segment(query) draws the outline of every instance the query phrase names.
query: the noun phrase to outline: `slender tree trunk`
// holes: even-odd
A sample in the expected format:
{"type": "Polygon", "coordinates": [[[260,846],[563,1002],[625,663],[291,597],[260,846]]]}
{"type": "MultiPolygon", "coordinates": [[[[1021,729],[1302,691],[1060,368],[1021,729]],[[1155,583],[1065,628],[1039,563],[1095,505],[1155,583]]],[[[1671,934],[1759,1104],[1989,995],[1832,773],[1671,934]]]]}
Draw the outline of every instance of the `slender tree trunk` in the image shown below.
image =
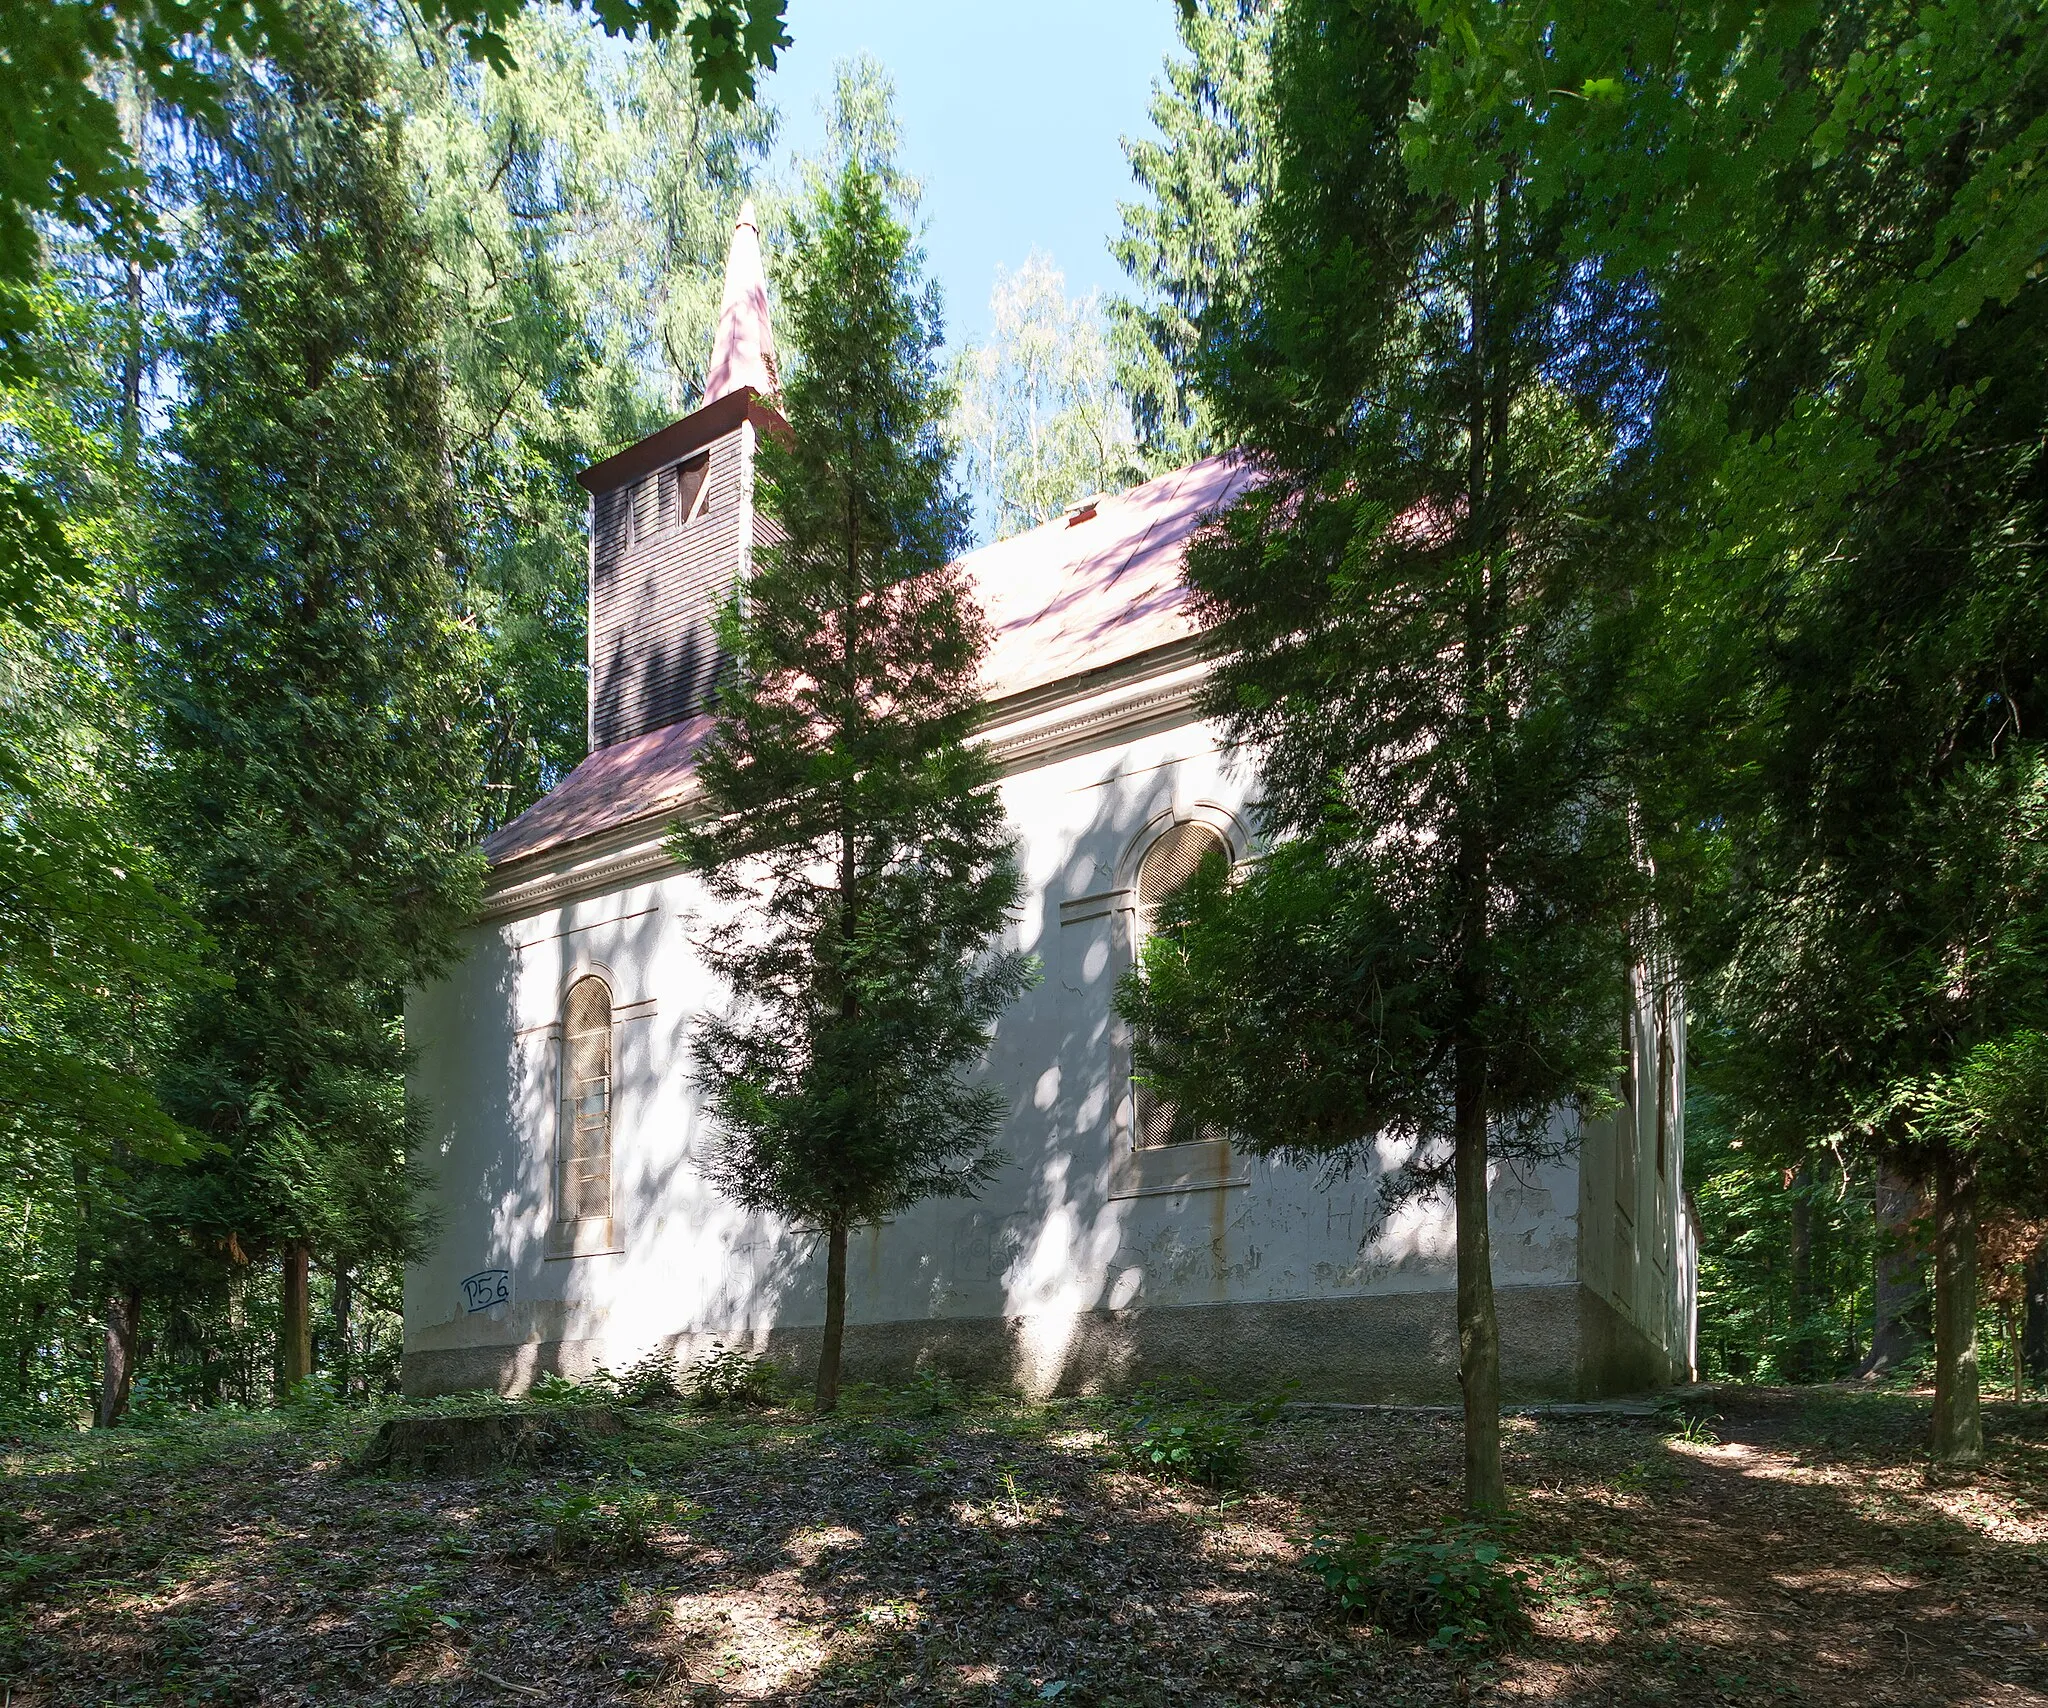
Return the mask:
{"type": "Polygon", "coordinates": [[[1911,1225],[1921,1209],[1921,1189],[1887,1164],[1878,1171],[1875,1194],[1874,1303],[1871,1348],[1858,1373],[1868,1379],[1911,1362],[1924,1350],[1927,1341],[1926,1300],[1921,1277],[1921,1254],[1914,1244],[1911,1225]]]}
{"type": "Polygon", "coordinates": [[[2003,1342],[2010,1361],[2013,1402],[2018,1403],[2024,1399],[2024,1372],[2020,1310],[2011,1300],[2001,1300],[1999,1307],[2003,1342]]]}
{"type": "Polygon", "coordinates": [[[1477,1515],[1498,1512],[1506,1505],[1501,1465],[1499,1413],[1500,1397],[1499,1333],[1492,1285],[1487,1193],[1487,1151],[1484,1048],[1467,1043],[1458,1050],[1455,1161],[1457,1291],[1461,1385],[1463,1392],[1465,1493],[1467,1510],[1477,1515]]]}
{"type": "Polygon", "coordinates": [[[38,1299],[30,1312],[27,1323],[17,1343],[17,1392],[26,1401],[30,1392],[33,1362],[41,1337],[42,1324],[49,1310],[48,1299],[38,1299]]]}
{"type": "Polygon", "coordinates": [[[845,1314],[848,1229],[844,1224],[835,1222],[829,1229],[826,1312],[815,1394],[815,1412],[821,1416],[835,1411],[838,1401],[845,1314]]]}
{"type": "Polygon", "coordinates": [[[352,1269],[344,1264],[336,1268],[334,1275],[334,1302],[333,1307],[336,1337],[335,1364],[337,1383],[341,1397],[345,1399],[350,1395],[352,1370],[351,1318],[352,1308],[352,1269]]]}
{"type": "Polygon", "coordinates": [[[143,1295],[140,1286],[131,1286],[109,1298],[106,1309],[102,1389],[93,1421],[96,1428],[110,1428],[116,1425],[127,1408],[135,1371],[143,1295]]]}
{"type": "Polygon", "coordinates": [[[310,1253],[307,1241],[296,1238],[285,1245],[282,1261],[280,1348],[280,1390],[286,1396],[311,1373],[310,1253]]]}
{"type": "Polygon", "coordinates": [[[2028,1261],[2024,1278],[2025,1312],[2022,1354],[2025,1370],[2037,1386],[2048,1385],[2048,1241],[2044,1241],[2028,1261]]]}
{"type": "Polygon", "coordinates": [[[1500,1459],[1498,1326],[1492,1286],[1487,1191],[1487,1055],[1479,1027],[1488,996],[1484,971],[1492,783],[1493,647],[1500,590],[1494,562],[1496,456],[1505,421],[1497,419],[1487,205],[1483,197],[1472,205],[1472,373],[1467,480],[1476,551],[1465,617],[1463,685],[1470,757],[1455,857],[1460,909],[1460,991],[1465,1032],[1455,1049],[1454,1166],[1460,1378],[1463,1404],[1466,1509],[1477,1516],[1499,1512],[1506,1506],[1500,1459]]]}
{"type": "Polygon", "coordinates": [[[1812,1208],[1807,1188],[1810,1174],[1804,1165],[1794,1172],[1786,1187],[1791,1196],[1790,1267],[1790,1355],[1787,1372],[1794,1383],[1810,1383],[1814,1376],[1810,1320],[1813,1308],[1813,1225],[1812,1208]]]}
{"type": "Polygon", "coordinates": [[[1977,1183],[1974,1163],[1945,1145],[1939,1154],[1936,1173],[1935,1286],[1935,1393],[1932,1454],[1938,1464],[1973,1466],[1983,1459],[1983,1442],[1976,1335],[1977,1183]]]}

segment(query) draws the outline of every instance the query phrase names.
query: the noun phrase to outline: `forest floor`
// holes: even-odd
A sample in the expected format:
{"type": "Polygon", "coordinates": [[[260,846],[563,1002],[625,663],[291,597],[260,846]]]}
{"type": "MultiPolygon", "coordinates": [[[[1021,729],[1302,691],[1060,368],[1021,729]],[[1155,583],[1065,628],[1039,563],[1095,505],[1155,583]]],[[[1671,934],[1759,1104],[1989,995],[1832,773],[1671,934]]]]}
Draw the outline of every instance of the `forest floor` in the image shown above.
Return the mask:
{"type": "Polygon", "coordinates": [[[1925,1395],[1725,1389],[1691,1400],[1691,1425],[1650,1417],[1549,1416],[1508,1422],[1508,1554],[1536,1585],[1533,1636],[1503,1658],[1456,1659],[1341,1616],[1301,1559],[1315,1530],[1405,1531],[1455,1518],[1460,1461],[1457,1419],[1444,1413],[1291,1409],[1252,1441],[1248,1488],[1227,1498],[1142,1478],[1113,1450],[1104,1406],[977,1404],[936,1417],[871,1397],[862,1416],[640,1414],[554,1463],[470,1480],[366,1474],[350,1469],[375,1420],[350,1412],[201,1418],[171,1428],[0,1438],[0,1679],[10,1708],[84,1704],[1061,1704],[1066,1708],[1243,1703],[2048,1704],[2048,1404],[1987,1407],[1994,1436],[1988,1465],[1971,1476],[1932,1474],[1924,1463],[1925,1395]]]}

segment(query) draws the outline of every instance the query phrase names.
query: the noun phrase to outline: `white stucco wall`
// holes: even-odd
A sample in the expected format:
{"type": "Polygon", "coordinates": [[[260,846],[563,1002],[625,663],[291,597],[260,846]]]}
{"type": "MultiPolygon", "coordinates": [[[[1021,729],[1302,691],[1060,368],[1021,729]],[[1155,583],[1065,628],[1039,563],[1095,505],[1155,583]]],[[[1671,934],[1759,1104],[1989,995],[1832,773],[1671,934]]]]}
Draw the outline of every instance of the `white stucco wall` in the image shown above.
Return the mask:
{"type": "MultiPolygon", "coordinates": [[[[1130,880],[1148,841],[1175,818],[1205,818],[1245,853],[1249,778],[1203,723],[1185,723],[1019,769],[1003,786],[1028,882],[1017,942],[1042,960],[1043,980],[998,1025],[985,1071],[1009,1093],[1008,1165],[977,1200],[930,1203],[854,1238],[849,1277],[850,1322],[1022,1317],[1021,1343],[1041,1382],[1056,1371],[1079,1314],[1107,1309],[1344,1298],[1448,1290],[1454,1285],[1449,1204],[1411,1207],[1380,1224],[1372,1169],[1335,1183],[1203,1145],[1132,1151],[1127,1052],[1109,1000],[1131,954],[1130,880]]],[[[500,1345],[592,1342],[614,1366],[678,1335],[760,1338],[772,1327],[820,1321],[822,1259],[815,1236],[733,1208],[707,1184],[698,1165],[710,1139],[688,1080],[691,1023],[719,998],[692,951],[704,903],[695,879],[672,872],[478,925],[457,973],[409,1003],[408,1036],[418,1054],[412,1088],[427,1110],[442,1234],[431,1256],[407,1274],[408,1352],[500,1345]],[[590,969],[609,978],[617,1007],[613,1250],[550,1256],[557,1016],[568,983],[590,969]]],[[[1496,1281],[1503,1288],[1577,1281],[1580,1179],[1576,1157],[1523,1171],[1497,1170],[1492,1202],[1496,1281]]]]}

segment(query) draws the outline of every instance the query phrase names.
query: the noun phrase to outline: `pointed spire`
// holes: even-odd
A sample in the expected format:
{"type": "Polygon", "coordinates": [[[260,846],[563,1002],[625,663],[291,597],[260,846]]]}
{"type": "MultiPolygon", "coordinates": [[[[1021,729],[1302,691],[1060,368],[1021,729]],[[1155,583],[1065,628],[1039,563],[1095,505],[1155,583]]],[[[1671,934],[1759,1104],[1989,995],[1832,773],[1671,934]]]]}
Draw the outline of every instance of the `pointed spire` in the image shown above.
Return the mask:
{"type": "Polygon", "coordinates": [[[722,304],[703,396],[707,404],[746,386],[768,396],[779,390],[766,284],[753,203],[745,201],[734,229],[726,266],[722,304]]]}

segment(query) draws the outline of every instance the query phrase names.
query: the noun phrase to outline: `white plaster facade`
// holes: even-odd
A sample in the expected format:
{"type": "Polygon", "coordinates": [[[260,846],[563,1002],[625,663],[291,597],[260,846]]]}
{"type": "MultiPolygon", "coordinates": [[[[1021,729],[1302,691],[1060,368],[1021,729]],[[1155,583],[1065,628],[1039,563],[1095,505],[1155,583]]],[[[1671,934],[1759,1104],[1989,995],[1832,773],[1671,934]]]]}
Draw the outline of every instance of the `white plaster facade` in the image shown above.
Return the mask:
{"type": "MultiPolygon", "coordinates": [[[[1044,1394],[1180,1372],[1229,1388],[1294,1378],[1308,1395],[1423,1399],[1455,1396],[1454,1251],[1448,1202],[1376,1217],[1376,1165],[1336,1180],[1238,1155],[1220,1140],[1140,1151],[1133,1143],[1129,1052],[1110,995],[1133,955],[1133,873],[1149,842],[1176,820],[1206,820],[1241,858],[1250,851],[1252,777],[1191,708],[1202,667],[1183,640],[1013,698],[991,722],[1027,885],[1016,941],[1042,962],[1042,980],[998,1024],[983,1072],[1008,1096],[1007,1166],[977,1199],[931,1202],[854,1238],[849,1265],[848,1379],[892,1378],[926,1362],[1044,1394]]],[[[711,1136],[689,1079],[691,1024],[720,1000],[693,947],[708,916],[702,890],[662,850],[671,814],[646,817],[501,870],[455,974],[408,1004],[414,1092],[429,1116],[440,1239],[406,1278],[407,1383],[418,1391],[523,1387],[538,1371],[617,1367],[660,1345],[690,1355],[716,1339],[804,1357],[822,1320],[822,1239],[722,1200],[700,1166],[711,1136]],[[614,1005],[611,1217],[604,1224],[562,1222],[555,1187],[562,1001],[571,982],[593,972],[608,981],[614,1005]]],[[[1636,1064],[1623,1112],[1593,1125],[1561,1162],[1496,1170],[1490,1202],[1509,1395],[1597,1394],[1683,1376],[1691,1361],[1694,1256],[1683,1192],[1682,1013],[1639,978],[1631,1027],[1636,1064]]]]}

